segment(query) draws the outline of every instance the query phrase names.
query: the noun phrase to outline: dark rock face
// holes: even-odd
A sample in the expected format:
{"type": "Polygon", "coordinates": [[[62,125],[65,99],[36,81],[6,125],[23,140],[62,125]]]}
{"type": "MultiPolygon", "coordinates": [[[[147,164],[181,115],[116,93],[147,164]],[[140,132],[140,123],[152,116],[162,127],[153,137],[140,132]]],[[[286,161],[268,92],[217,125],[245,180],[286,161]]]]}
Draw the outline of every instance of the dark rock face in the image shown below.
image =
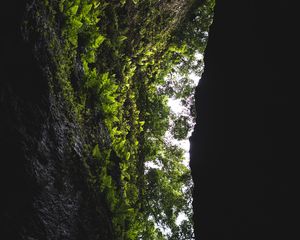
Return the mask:
{"type": "Polygon", "coordinates": [[[89,129],[81,129],[67,111],[64,102],[60,97],[49,90],[47,80],[34,53],[39,46],[39,42],[25,42],[20,30],[24,15],[26,11],[25,1],[7,1],[1,10],[1,27],[3,34],[1,41],[1,71],[0,94],[0,141],[1,159],[0,182],[1,195],[0,216],[0,238],[9,240],[28,239],[111,239],[112,232],[107,213],[101,207],[101,199],[90,190],[87,181],[88,177],[84,163],[83,153],[89,129]]]}
{"type": "Polygon", "coordinates": [[[299,95],[297,85],[297,55],[299,14],[295,13],[295,1],[223,1],[217,1],[214,22],[210,30],[210,34],[205,56],[205,71],[196,92],[197,124],[191,139],[191,165],[194,182],[194,205],[196,239],[206,240],[219,239],[290,239],[293,235],[298,236],[296,218],[298,214],[297,182],[298,176],[297,162],[299,158],[298,147],[298,107],[299,95]]]}

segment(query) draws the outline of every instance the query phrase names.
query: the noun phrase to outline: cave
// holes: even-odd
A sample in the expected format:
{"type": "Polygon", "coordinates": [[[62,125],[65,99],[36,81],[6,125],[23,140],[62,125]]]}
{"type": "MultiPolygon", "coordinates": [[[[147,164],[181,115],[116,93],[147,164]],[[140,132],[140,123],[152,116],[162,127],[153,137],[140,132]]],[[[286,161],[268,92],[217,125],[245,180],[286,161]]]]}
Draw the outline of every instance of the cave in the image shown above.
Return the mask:
{"type": "MultiPolygon", "coordinates": [[[[193,216],[195,239],[203,240],[292,239],[299,235],[297,222],[299,205],[298,190],[298,132],[299,118],[297,113],[299,108],[298,79],[298,45],[299,17],[295,1],[264,0],[260,1],[216,0],[213,19],[204,56],[204,71],[195,92],[196,124],[190,140],[190,164],[193,182],[193,216]]],[[[112,142],[101,118],[101,114],[90,115],[89,122],[92,127],[81,127],[71,116],[60,84],[48,84],[52,73],[59,70],[54,61],[48,64],[53,56],[46,48],[47,42],[38,31],[34,34],[24,35],[28,31],[35,32],[29,25],[22,25],[24,18],[48,29],[44,18],[29,13],[36,11],[51,19],[51,13],[41,10],[39,4],[27,5],[30,0],[2,2],[1,17],[1,31],[0,124],[1,171],[0,176],[1,196],[0,219],[0,238],[9,240],[76,239],[114,239],[114,221],[104,196],[90,187],[92,171],[100,166],[85,152],[90,141],[106,149],[112,142]],[[102,136],[101,140],[93,139],[94,133],[102,136]]],[[[72,72],[72,82],[78,90],[84,70],[77,58],[75,62],[77,71],[72,72]]],[[[62,17],[57,19],[56,31],[62,27],[66,20],[62,17]]],[[[107,171],[119,179],[121,173],[111,168],[107,171]]],[[[115,161],[121,161],[116,152],[112,152],[115,161]]],[[[92,147],[93,155],[97,156],[99,149],[92,147]]],[[[110,54],[108,46],[102,53],[110,54]]],[[[155,18],[156,24],[160,24],[161,18],[155,18]]],[[[116,13],[114,9],[108,13],[112,16],[116,13]]],[[[110,65],[109,61],[101,67],[110,65]]],[[[138,180],[142,187],[141,176],[138,180]]],[[[139,171],[145,171],[140,165],[139,171]]],[[[121,42],[127,39],[118,38],[121,42]]],[[[92,97],[86,101],[94,101],[92,97]]],[[[120,11],[120,16],[126,16],[120,11]]],[[[129,7],[135,6],[130,2],[129,7]]]]}

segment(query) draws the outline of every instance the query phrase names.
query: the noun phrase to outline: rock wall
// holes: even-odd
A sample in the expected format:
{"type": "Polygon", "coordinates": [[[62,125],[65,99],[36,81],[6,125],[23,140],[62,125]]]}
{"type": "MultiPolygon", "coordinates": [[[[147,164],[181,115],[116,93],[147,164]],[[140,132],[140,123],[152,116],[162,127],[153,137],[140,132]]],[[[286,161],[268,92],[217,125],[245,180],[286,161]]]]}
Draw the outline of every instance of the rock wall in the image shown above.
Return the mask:
{"type": "Polygon", "coordinates": [[[291,1],[217,1],[214,22],[211,27],[205,57],[205,70],[196,92],[197,123],[191,139],[191,165],[194,183],[194,203],[193,201],[196,239],[207,240],[218,239],[290,239],[294,234],[299,235],[294,217],[298,216],[297,191],[298,170],[296,166],[299,158],[298,147],[298,108],[299,95],[297,91],[297,55],[299,14],[295,13],[295,3],[291,1]]]}
{"type": "Polygon", "coordinates": [[[0,111],[0,139],[1,159],[0,182],[1,194],[0,217],[0,238],[9,240],[28,239],[47,239],[51,240],[60,239],[112,239],[112,232],[110,219],[101,199],[89,188],[87,172],[84,166],[83,150],[90,132],[88,128],[84,129],[79,127],[68,110],[62,97],[57,93],[50,91],[46,73],[37,59],[44,58],[35,54],[44,46],[38,40],[29,42],[25,40],[21,30],[25,14],[34,4],[26,6],[26,1],[6,1],[1,8],[1,56],[0,111]]]}

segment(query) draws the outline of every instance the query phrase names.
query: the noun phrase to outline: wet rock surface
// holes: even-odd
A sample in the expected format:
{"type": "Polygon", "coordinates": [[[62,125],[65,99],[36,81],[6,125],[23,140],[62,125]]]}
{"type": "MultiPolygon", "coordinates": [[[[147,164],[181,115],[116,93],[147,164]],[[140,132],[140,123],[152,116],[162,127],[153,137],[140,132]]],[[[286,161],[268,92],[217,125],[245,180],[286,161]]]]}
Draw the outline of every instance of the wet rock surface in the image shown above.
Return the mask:
{"type": "Polygon", "coordinates": [[[55,96],[48,95],[48,100],[41,101],[41,103],[24,101],[7,85],[1,91],[1,158],[2,162],[1,173],[1,188],[3,192],[1,210],[1,232],[10,239],[99,239],[99,234],[107,234],[107,236],[103,235],[103,239],[109,239],[110,227],[105,214],[98,214],[95,209],[100,205],[93,193],[88,187],[86,170],[83,164],[83,146],[86,138],[80,133],[81,129],[67,118],[63,104],[58,102],[55,96]],[[101,226],[106,226],[103,230],[101,226]]]}
{"type": "MultiPolygon", "coordinates": [[[[28,8],[25,1],[12,1],[4,4],[1,14],[1,26],[4,32],[1,42],[1,71],[0,94],[0,139],[1,159],[0,182],[1,191],[0,224],[1,239],[13,240],[22,239],[32,240],[37,239],[111,239],[111,228],[107,212],[101,208],[101,198],[89,188],[87,171],[84,165],[84,153],[84,146],[88,140],[89,129],[84,129],[76,123],[61,97],[49,89],[46,73],[37,59],[41,59],[46,56],[36,56],[37,49],[43,47],[41,42],[26,42],[21,32],[21,23],[28,8]]],[[[107,135],[102,137],[107,140],[107,135]]]]}

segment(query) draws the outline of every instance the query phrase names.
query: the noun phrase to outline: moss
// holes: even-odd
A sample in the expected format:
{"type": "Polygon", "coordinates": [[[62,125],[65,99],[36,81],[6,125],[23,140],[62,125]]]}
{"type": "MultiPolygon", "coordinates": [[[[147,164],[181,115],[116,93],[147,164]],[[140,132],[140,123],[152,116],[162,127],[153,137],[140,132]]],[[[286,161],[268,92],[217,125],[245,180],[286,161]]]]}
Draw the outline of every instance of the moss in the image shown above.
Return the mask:
{"type": "Polygon", "coordinates": [[[164,78],[174,67],[179,59],[175,56],[186,57],[186,46],[172,43],[171,33],[177,25],[176,14],[170,14],[169,8],[156,8],[160,1],[122,1],[116,2],[100,0],[50,0],[37,3],[38,8],[33,14],[37,29],[31,31],[37,31],[40,37],[46,44],[45,53],[48,57],[46,65],[50,70],[49,83],[54,94],[62,95],[69,117],[74,119],[82,128],[89,129],[86,134],[87,141],[83,163],[88,172],[90,185],[94,191],[103,195],[111,215],[115,231],[115,239],[137,239],[139,235],[148,228],[156,234],[160,234],[155,229],[144,225],[142,221],[148,221],[147,216],[141,209],[141,195],[145,190],[138,187],[143,185],[138,182],[143,176],[144,172],[137,167],[145,164],[146,155],[157,150],[146,151],[145,142],[152,138],[162,139],[169,121],[167,113],[166,102],[164,97],[153,98],[157,93],[158,86],[164,83],[164,78]],[[99,122],[104,123],[110,139],[110,144],[105,146],[99,139],[99,122]],[[76,84],[71,81],[72,77],[78,71],[82,72],[76,84]],[[154,23],[167,14],[163,26],[154,23]],[[148,120],[150,114],[153,118],[151,124],[148,120]],[[151,131],[155,136],[145,134],[151,131]],[[158,105],[152,102],[159,101],[158,105]]]}

